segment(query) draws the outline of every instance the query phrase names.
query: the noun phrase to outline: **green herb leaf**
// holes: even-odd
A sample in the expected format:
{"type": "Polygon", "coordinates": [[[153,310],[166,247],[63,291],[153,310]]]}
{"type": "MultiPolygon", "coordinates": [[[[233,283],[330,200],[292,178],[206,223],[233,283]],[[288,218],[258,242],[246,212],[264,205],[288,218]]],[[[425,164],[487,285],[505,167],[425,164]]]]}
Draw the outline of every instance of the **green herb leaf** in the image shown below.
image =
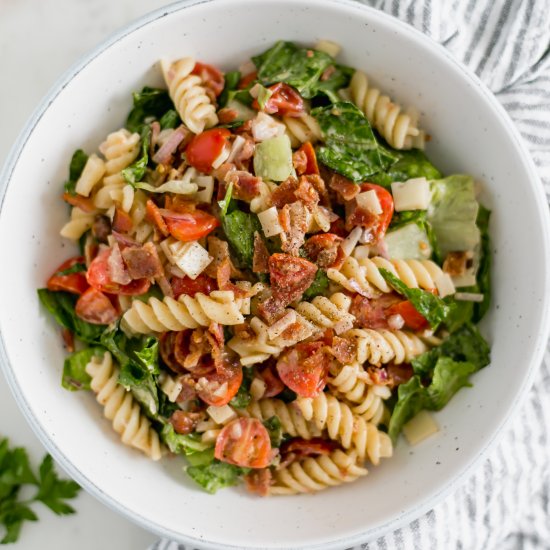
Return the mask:
{"type": "Polygon", "coordinates": [[[88,160],[88,156],[83,150],[79,149],[74,152],[70,162],[69,171],[69,179],[64,185],[64,191],[72,195],[76,194],[75,193],[75,186],[88,160]]]}
{"type": "Polygon", "coordinates": [[[133,163],[128,167],[122,170],[122,174],[127,183],[134,185],[141,181],[141,180],[145,174],[149,158],[148,154],[151,134],[151,127],[148,125],[143,125],[141,132],[141,150],[142,148],[141,156],[133,163]]]}
{"type": "Polygon", "coordinates": [[[89,390],[91,379],[85,369],[93,356],[104,352],[104,348],[94,347],[90,347],[74,353],[65,359],[62,378],[62,386],[66,389],[71,391],[84,390],[89,390]]]}
{"type": "Polygon", "coordinates": [[[382,267],[379,271],[386,281],[398,292],[406,297],[420,314],[426,319],[434,331],[449,316],[455,304],[445,302],[444,300],[431,293],[418,288],[410,288],[392,273],[382,267]]]}
{"type": "Polygon", "coordinates": [[[233,486],[237,484],[241,476],[249,472],[249,468],[242,468],[226,463],[215,460],[209,464],[202,466],[187,466],[186,471],[189,476],[209,493],[213,494],[218,490],[227,487],[233,486]]]}
{"type": "Polygon", "coordinates": [[[313,281],[307,290],[303,293],[302,300],[311,300],[317,296],[325,296],[328,290],[329,284],[329,280],[327,275],[325,271],[319,268],[316,273],[315,277],[313,281]]]}
{"type": "Polygon", "coordinates": [[[276,448],[280,446],[283,439],[283,434],[282,425],[280,420],[277,416],[273,416],[263,421],[263,424],[267,430],[269,434],[272,448],[276,448]]]}
{"type": "Polygon", "coordinates": [[[224,74],[224,88],[220,95],[218,99],[218,103],[221,109],[226,106],[229,99],[229,92],[237,90],[241,75],[240,71],[231,71],[224,74]]]}
{"type": "Polygon", "coordinates": [[[322,130],[324,142],[317,150],[317,158],[325,165],[355,182],[363,181],[372,175],[388,168],[397,158],[390,152],[378,144],[368,121],[362,112],[351,102],[341,101],[328,106],[313,109],[312,114],[318,122],[322,130]]]}
{"type": "Polygon", "coordinates": [[[142,127],[148,118],[160,120],[166,112],[175,108],[170,98],[167,90],[154,88],[146,86],[138,93],[133,93],[133,108],[129,114],[126,124],[126,128],[132,132],[141,133],[142,127]]]}
{"type": "Polygon", "coordinates": [[[159,122],[162,130],[167,129],[173,129],[181,124],[181,120],[178,114],[174,109],[170,109],[161,117],[159,122]]]}

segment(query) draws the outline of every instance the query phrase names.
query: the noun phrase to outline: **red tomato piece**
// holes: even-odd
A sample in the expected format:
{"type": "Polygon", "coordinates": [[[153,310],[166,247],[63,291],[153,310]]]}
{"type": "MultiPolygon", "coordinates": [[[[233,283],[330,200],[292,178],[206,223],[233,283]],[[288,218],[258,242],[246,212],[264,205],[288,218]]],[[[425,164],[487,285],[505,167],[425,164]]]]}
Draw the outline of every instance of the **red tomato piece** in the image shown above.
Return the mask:
{"type": "Polygon", "coordinates": [[[86,274],[86,278],[89,285],[100,291],[112,294],[131,295],[141,295],[148,291],[150,287],[150,281],[147,279],[137,279],[132,281],[126,285],[121,285],[111,280],[109,270],[109,257],[112,250],[108,248],[101,251],[94,259],[91,263],[86,274]]]}
{"type": "Polygon", "coordinates": [[[55,291],[64,291],[76,294],[82,294],[87,290],[89,286],[87,282],[85,272],[80,272],[63,275],[58,275],[58,273],[66,270],[72,267],[76,264],[85,262],[85,257],[76,257],[65,261],[56,269],[54,273],[49,279],[47,283],[48,290],[55,291]]]}
{"type": "MultiPolygon", "coordinates": [[[[305,110],[304,100],[296,90],[287,84],[281,82],[268,87],[271,93],[264,106],[263,111],[269,114],[277,114],[282,116],[299,117],[305,110]]],[[[261,110],[257,99],[256,98],[252,104],[253,109],[261,110]]]]}
{"type": "Polygon", "coordinates": [[[302,152],[306,155],[307,163],[304,175],[315,174],[320,174],[315,151],[311,142],[306,142],[297,150],[302,152]]]}
{"type": "Polygon", "coordinates": [[[215,279],[204,274],[201,274],[194,280],[186,276],[184,277],[179,277],[175,276],[171,277],[170,282],[174,295],[176,299],[180,296],[185,294],[194,297],[197,292],[209,295],[212,291],[217,289],[217,283],[215,279]]]}
{"type": "Polygon", "coordinates": [[[428,326],[428,322],[415,308],[409,300],[405,300],[388,308],[387,312],[388,316],[398,314],[403,318],[406,326],[412,330],[418,331],[426,329],[428,326]]]}
{"type": "Polygon", "coordinates": [[[216,97],[220,95],[224,88],[225,82],[223,73],[219,70],[211,65],[206,64],[196,61],[192,74],[199,76],[206,87],[212,90],[216,97]]]}
{"type": "Polygon", "coordinates": [[[77,194],[64,193],[62,197],[64,201],[73,206],[79,208],[85,212],[90,213],[95,212],[96,208],[91,198],[82,196],[77,194]]]}
{"type": "Polygon", "coordinates": [[[258,373],[266,385],[266,389],[263,397],[267,398],[276,396],[283,391],[285,387],[278,374],[274,364],[272,364],[262,370],[258,373]]]}
{"type": "Polygon", "coordinates": [[[191,212],[184,214],[179,214],[172,218],[165,214],[164,218],[169,232],[175,239],[185,242],[195,241],[209,234],[214,229],[219,226],[219,221],[213,216],[201,210],[196,210],[195,212],[191,212]]]}
{"type": "Polygon", "coordinates": [[[149,221],[155,225],[164,236],[168,236],[169,232],[166,224],[156,204],[150,199],[146,202],[146,215],[149,221]]]}
{"type": "Polygon", "coordinates": [[[328,373],[329,363],[329,359],[322,349],[325,345],[324,342],[317,341],[308,343],[300,343],[284,352],[279,358],[277,362],[277,370],[281,379],[285,385],[302,397],[314,397],[318,396],[325,386],[328,373]]]}
{"type": "Polygon", "coordinates": [[[360,209],[354,200],[355,205],[351,209],[350,214],[347,218],[347,223],[352,226],[359,225],[370,229],[374,243],[384,236],[391,221],[394,210],[394,205],[391,193],[379,185],[364,182],[361,186],[361,192],[365,192],[370,190],[374,190],[379,200],[382,211],[380,214],[376,215],[371,212],[360,209]]]}
{"type": "Polygon", "coordinates": [[[212,164],[220,155],[227,143],[228,138],[231,135],[229,130],[225,128],[214,128],[205,131],[193,137],[186,149],[186,158],[189,164],[201,172],[210,173],[212,169],[212,164]]]}
{"type": "Polygon", "coordinates": [[[222,429],[217,438],[214,455],[217,459],[228,463],[243,467],[256,468],[264,468],[269,465],[271,458],[271,445],[268,431],[259,420],[250,418],[239,418],[234,420],[222,429]]]}
{"type": "Polygon", "coordinates": [[[257,71],[253,71],[253,72],[243,76],[240,80],[238,84],[238,89],[242,90],[247,89],[256,79],[257,81],[257,71]]]}
{"type": "Polygon", "coordinates": [[[109,324],[115,321],[119,315],[116,309],[106,295],[100,291],[92,287],[82,294],[77,301],[75,308],[76,315],[85,321],[92,324],[109,324]]]}
{"type": "Polygon", "coordinates": [[[233,367],[228,365],[222,372],[215,371],[210,373],[199,379],[199,386],[198,395],[203,401],[210,405],[218,407],[225,405],[236,395],[242,382],[243,378],[242,368],[238,366],[233,367]],[[206,378],[206,383],[202,385],[201,381],[206,378]]]}

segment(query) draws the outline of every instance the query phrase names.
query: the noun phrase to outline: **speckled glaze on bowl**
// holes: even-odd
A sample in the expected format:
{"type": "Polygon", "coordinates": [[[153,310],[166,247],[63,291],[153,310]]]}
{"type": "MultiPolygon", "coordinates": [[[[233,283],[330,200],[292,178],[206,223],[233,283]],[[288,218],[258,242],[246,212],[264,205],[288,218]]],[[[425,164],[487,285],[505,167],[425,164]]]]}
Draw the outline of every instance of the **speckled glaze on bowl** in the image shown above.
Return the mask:
{"type": "Polygon", "coordinates": [[[61,79],[28,123],[11,154],[1,178],[0,247],[3,257],[0,290],[1,361],[6,377],[25,416],[49,451],[84,488],[109,506],[147,528],[195,547],[219,549],[278,548],[344,548],[377,536],[419,516],[457,486],[489,448],[526,393],[542,355],[549,328],[549,226],[546,202],[531,160],[507,115],[487,89],[435,43],[401,22],[360,4],[339,0],[220,0],[179,3],[147,16],[104,43],[61,79]],[[494,300],[482,329],[493,345],[492,364],[474,377],[474,388],[461,391],[437,417],[442,432],[412,450],[402,441],[393,456],[359,482],[314,495],[260,500],[239,490],[224,490],[214,497],[201,492],[182,474],[180,458],[154,463],[121,445],[91,395],[65,392],[59,384],[64,355],[55,325],[38,306],[35,289],[43,285],[48,274],[73,251],[57,235],[68,211],[59,198],[69,157],[77,146],[93,152],[106,134],[122,126],[130,104],[130,93],[145,84],[161,84],[156,62],[161,56],[178,57],[190,54],[228,70],[281,38],[311,43],[325,37],[343,45],[342,62],[366,70],[383,89],[403,103],[416,105],[422,111],[422,123],[433,137],[427,152],[446,173],[466,171],[484,182],[482,198],[494,211],[491,229],[494,253],[494,300]]]}

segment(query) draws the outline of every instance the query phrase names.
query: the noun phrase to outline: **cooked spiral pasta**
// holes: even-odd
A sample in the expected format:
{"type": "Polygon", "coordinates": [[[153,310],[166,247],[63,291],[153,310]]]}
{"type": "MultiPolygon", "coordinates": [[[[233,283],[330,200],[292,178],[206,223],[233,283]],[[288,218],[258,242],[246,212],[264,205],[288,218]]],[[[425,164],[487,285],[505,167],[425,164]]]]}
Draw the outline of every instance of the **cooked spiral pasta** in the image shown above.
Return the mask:
{"type": "Polygon", "coordinates": [[[188,295],[181,295],[178,300],[166,296],[163,301],[153,297],[146,303],[137,300],[133,302],[132,306],[123,316],[124,328],[132,333],[158,333],[168,331],[178,331],[188,328],[197,328],[201,326],[208,326],[212,321],[226,325],[236,325],[244,322],[244,318],[240,311],[240,300],[235,300],[233,291],[212,291],[209,296],[197,292],[194,298],[188,295]]]}
{"type": "Polygon", "coordinates": [[[154,231],[153,225],[146,220],[146,204],[148,199],[146,194],[140,190],[136,190],[134,194],[132,205],[129,211],[132,221],[132,228],[129,234],[134,240],[140,243],[145,243],[152,235],[154,231]]]}
{"type": "Polygon", "coordinates": [[[242,366],[249,366],[254,364],[263,362],[273,356],[277,356],[281,353],[282,348],[268,342],[267,327],[259,318],[255,317],[249,322],[254,335],[247,338],[240,335],[235,335],[226,345],[239,355],[242,366]]]}
{"type": "Polygon", "coordinates": [[[286,116],[282,119],[286,127],[286,132],[291,142],[292,147],[298,147],[302,144],[308,141],[314,143],[318,141],[322,138],[321,128],[315,118],[308,114],[305,113],[298,117],[290,117],[286,116]]]}
{"type": "Polygon", "coordinates": [[[87,213],[77,207],[73,207],[71,211],[71,220],[64,225],[60,231],[60,235],[71,240],[77,240],[93,225],[94,219],[94,213],[87,213]]]}
{"type": "Polygon", "coordinates": [[[197,134],[201,132],[206,128],[210,128],[218,123],[218,118],[215,110],[199,76],[191,74],[195,65],[195,60],[191,57],[184,57],[170,64],[164,60],[161,64],[164,76],[171,97],[178,113],[185,124],[191,131],[197,134]]]}
{"type": "Polygon", "coordinates": [[[139,405],[135,400],[130,392],[126,391],[124,387],[118,384],[119,369],[115,365],[109,352],[105,352],[102,358],[93,357],[86,367],[86,372],[91,376],[91,388],[97,395],[97,401],[104,406],[104,414],[106,418],[112,421],[114,430],[120,435],[123,443],[138,449],[154,460],[161,459],[162,450],[158,434],[152,427],[150,422],[142,412],[139,405]]]}
{"type": "Polygon", "coordinates": [[[283,433],[287,434],[293,437],[301,437],[308,440],[321,434],[321,430],[313,423],[306,420],[297,406],[293,403],[288,404],[281,400],[272,398],[265,398],[252,402],[246,409],[245,414],[262,421],[267,420],[273,416],[277,416],[281,423],[283,433]]]}
{"type": "Polygon", "coordinates": [[[404,113],[399,105],[393,103],[389,97],[381,94],[380,90],[370,87],[366,73],[357,70],[351,79],[350,88],[351,99],[365,115],[373,127],[375,127],[391,146],[397,149],[409,149],[413,147],[422,149],[424,147],[425,133],[417,128],[417,116],[415,112],[404,113]]]}
{"type": "Polygon", "coordinates": [[[260,181],[259,186],[259,195],[253,198],[250,203],[250,210],[254,213],[259,213],[264,211],[272,205],[271,201],[271,197],[273,189],[276,188],[276,184],[269,182],[260,181]]]}
{"type": "Polygon", "coordinates": [[[392,331],[385,329],[363,329],[355,328],[346,332],[342,337],[354,342],[355,348],[355,362],[361,365],[368,363],[374,365],[386,364],[390,362],[397,364],[409,362],[417,356],[427,350],[426,344],[416,335],[407,331],[398,330],[392,331]]]}
{"type": "Polygon", "coordinates": [[[434,262],[430,260],[388,260],[379,256],[371,258],[363,258],[358,260],[350,256],[344,262],[339,270],[332,268],[327,270],[327,274],[330,279],[348,290],[355,292],[361,290],[363,295],[370,296],[377,290],[386,293],[391,292],[392,289],[380,273],[379,269],[383,268],[391,272],[410,288],[420,288],[430,291],[438,288],[438,282],[444,275],[442,269],[434,262]]]}
{"type": "Polygon", "coordinates": [[[315,457],[309,457],[292,463],[288,466],[274,471],[274,483],[269,489],[269,495],[291,495],[299,493],[313,493],[334,486],[353,481],[359,477],[367,475],[368,471],[364,467],[358,466],[356,452],[346,453],[338,448],[329,455],[323,455],[315,457]]]}
{"type": "Polygon", "coordinates": [[[88,197],[95,186],[97,184],[101,181],[106,169],[104,161],[96,155],[92,153],[87,160],[83,170],[75,185],[75,191],[79,194],[88,197]]]}
{"type": "Polygon", "coordinates": [[[373,423],[367,422],[361,417],[354,414],[349,405],[339,400],[334,396],[326,393],[322,393],[314,398],[297,398],[296,403],[306,420],[313,421],[320,430],[327,430],[328,435],[331,439],[339,441],[345,449],[353,448],[357,451],[359,458],[363,459],[367,456],[374,465],[378,465],[380,458],[391,456],[392,452],[391,440],[387,434],[379,431],[373,423]]]}

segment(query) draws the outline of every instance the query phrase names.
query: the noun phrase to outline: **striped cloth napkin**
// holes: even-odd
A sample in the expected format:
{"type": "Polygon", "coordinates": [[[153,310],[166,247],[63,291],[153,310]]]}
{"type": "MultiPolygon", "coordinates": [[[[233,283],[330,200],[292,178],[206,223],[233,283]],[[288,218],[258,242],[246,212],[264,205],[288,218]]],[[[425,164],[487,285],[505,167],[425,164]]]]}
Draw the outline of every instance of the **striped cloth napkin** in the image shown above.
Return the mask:
{"type": "MultiPolygon", "coordinates": [[[[423,516],[404,527],[354,549],[377,550],[535,550],[550,549],[550,346],[528,399],[511,424],[499,444],[466,484],[423,516]]],[[[515,122],[530,150],[550,200],[550,0],[364,0],[363,2],[385,11],[411,24],[445,46],[492,90],[515,122]]],[[[193,550],[163,539],[149,550],[193,550]]]]}

